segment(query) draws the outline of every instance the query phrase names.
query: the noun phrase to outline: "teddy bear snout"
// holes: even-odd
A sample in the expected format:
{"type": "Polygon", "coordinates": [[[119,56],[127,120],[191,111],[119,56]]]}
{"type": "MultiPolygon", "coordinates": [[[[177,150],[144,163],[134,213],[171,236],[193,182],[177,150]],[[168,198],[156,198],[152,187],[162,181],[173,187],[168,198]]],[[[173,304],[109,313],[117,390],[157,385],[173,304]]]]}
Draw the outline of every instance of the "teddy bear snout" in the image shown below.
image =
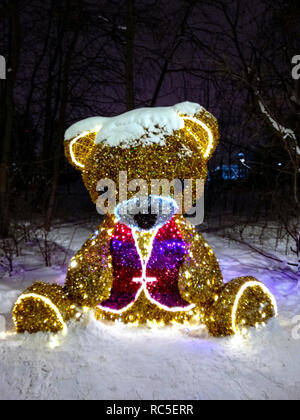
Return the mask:
{"type": "Polygon", "coordinates": [[[139,213],[133,216],[135,222],[137,226],[140,230],[151,230],[156,224],[158,219],[158,215],[156,214],[152,214],[151,211],[151,205],[149,202],[148,208],[148,212],[147,214],[139,213]]]}

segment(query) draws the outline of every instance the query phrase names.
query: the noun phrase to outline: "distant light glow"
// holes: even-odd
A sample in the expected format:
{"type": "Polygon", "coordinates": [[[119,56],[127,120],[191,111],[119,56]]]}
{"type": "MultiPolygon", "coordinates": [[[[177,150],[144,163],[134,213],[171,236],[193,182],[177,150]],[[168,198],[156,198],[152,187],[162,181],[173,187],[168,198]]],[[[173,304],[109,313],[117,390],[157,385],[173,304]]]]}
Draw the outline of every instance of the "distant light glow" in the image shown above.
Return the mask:
{"type": "Polygon", "coordinates": [[[76,268],[78,264],[76,260],[72,260],[70,264],[71,269],[72,268],[76,268]]]}

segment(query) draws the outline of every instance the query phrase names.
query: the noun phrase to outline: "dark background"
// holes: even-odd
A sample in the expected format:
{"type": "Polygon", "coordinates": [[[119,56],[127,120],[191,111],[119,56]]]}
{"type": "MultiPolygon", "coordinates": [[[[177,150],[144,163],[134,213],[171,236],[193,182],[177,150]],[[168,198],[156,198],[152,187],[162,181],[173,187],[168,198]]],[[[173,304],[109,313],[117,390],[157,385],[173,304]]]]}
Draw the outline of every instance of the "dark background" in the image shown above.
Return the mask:
{"type": "Polygon", "coordinates": [[[300,53],[300,5],[299,1],[257,0],[226,0],[222,1],[184,0],[42,0],[0,0],[0,52],[7,60],[7,79],[0,81],[0,237],[12,237],[16,223],[38,223],[48,232],[57,220],[74,221],[97,216],[95,209],[83,187],[79,174],[66,163],[63,154],[64,130],[76,121],[91,116],[112,116],[137,107],[170,105],[187,100],[200,103],[218,118],[222,136],[220,145],[209,165],[210,172],[206,195],[206,229],[213,229],[262,223],[276,222],[279,238],[283,231],[295,242],[294,251],[300,255],[299,213],[299,156],[296,149],[300,147],[300,83],[292,77],[292,58],[300,53]]]}

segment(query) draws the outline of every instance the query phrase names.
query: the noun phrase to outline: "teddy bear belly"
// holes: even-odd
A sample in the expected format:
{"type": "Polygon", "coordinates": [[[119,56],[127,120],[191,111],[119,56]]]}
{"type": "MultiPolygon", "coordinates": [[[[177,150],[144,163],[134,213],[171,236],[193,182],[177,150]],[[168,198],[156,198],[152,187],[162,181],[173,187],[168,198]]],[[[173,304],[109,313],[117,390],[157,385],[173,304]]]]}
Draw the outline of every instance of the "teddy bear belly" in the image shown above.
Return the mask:
{"type": "Polygon", "coordinates": [[[204,320],[204,308],[194,307],[192,309],[179,311],[164,310],[154,303],[149,300],[143,290],[137,299],[130,308],[127,309],[120,313],[113,313],[105,310],[100,307],[95,309],[95,317],[99,320],[104,321],[122,322],[126,324],[133,324],[137,325],[150,324],[170,325],[174,323],[182,324],[187,323],[191,324],[194,322],[198,324],[204,320]]]}

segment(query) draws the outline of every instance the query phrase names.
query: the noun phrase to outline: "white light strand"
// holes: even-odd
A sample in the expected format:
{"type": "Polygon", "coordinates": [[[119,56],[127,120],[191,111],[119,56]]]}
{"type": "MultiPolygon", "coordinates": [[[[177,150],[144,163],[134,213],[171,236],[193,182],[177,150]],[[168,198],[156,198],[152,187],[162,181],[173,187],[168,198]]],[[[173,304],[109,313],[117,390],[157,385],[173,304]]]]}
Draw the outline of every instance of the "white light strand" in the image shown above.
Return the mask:
{"type": "MultiPolygon", "coordinates": [[[[214,137],[212,132],[208,126],[200,120],[196,118],[192,117],[184,117],[184,120],[186,120],[194,122],[199,125],[207,132],[209,139],[209,143],[205,152],[203,156],[204,158],[208,158],[213,147],[214,137]]],[[[187,129],[194,138],[198,141],[195,134],[189,129],[187,129]]]]}
{"type": "Polygon", "coordinates": [[[24,294],[20,296],[16,302],[16,306],[20,304],[22,300],[26,299],[27,298],[31,298],[38,299],[42,301],[52,309],[55,313],[59,321],[62,325],[62,331],[63,335],[66,335],[68,330],[66,325],[60,312],[56,306],[51,302],[51,300],[41,295],[33,293],[27,293],[29,294],[24,294]]]}
{"type": "Polygon", "coordinates": [[[239,334],[239,331],[236,325],[236,316],[240,299],[241,299],[244,293],[248,288],[257,286],[261,288],[267,295],[270,299],[274,308],[275,316],[275,317],[278,315],[278,311],[277,304],[275,297],[273,296],[265,285],[257,281],[250,281],[246,283],[240,288],[240,289],[235,299],[235,300],[232,312],[232,330],[233,330],[235,334],[239,334]]]}
{"type": "Polygon", "coordinates": [[[72,161],[78,166],[82,168],[84,168],[84,165],[77,160],[74,154],[73,149],[74,144],[81,138],[86,136],[87,135],[91,133],[89,131],[85,131],[71,141],[69,145],[69,149],[72,161]]]}

